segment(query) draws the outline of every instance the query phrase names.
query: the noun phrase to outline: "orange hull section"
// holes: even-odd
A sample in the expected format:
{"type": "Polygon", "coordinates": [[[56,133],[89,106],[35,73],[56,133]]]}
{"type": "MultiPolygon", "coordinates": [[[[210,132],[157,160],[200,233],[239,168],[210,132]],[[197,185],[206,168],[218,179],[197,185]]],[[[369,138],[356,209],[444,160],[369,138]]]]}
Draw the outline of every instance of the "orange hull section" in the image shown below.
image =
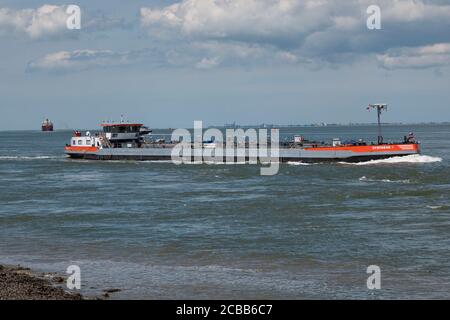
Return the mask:
{"type": "Polygon", "coordinates": [[[97,147],[87,146],[66,146],[65,149],[66,151],[83,152],[94,152],[98,150],[98,148],[97,147]]]}
{"type": "Polygon", "coordinates": [[[419,152],[419,144],[385,144],[381,145],[375,145],[357,146],[349,145],[345,146],[328,147],[330,146],[324,147],[319,146],[315,147],[305,148],[305,150],[312,151],[350,151],[356,153],[378,152],[395,151],[412,151],[419,152]]]}

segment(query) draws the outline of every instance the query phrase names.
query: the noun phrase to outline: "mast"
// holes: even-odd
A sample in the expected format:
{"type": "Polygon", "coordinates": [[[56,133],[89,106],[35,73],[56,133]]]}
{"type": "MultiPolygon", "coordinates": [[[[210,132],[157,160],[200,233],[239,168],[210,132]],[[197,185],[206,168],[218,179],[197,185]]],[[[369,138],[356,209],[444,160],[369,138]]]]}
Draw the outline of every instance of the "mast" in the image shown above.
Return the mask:
{"type": "Polygon", "coordinates": [[[381,115],[382,111],[387,111],[387,104],[369,104],[367,108],[368,111],[371,108],[376,108],[377,110],[378,129],[378,144],[382,144],[383,143],[383,139],[381,129],[381,115]]]}

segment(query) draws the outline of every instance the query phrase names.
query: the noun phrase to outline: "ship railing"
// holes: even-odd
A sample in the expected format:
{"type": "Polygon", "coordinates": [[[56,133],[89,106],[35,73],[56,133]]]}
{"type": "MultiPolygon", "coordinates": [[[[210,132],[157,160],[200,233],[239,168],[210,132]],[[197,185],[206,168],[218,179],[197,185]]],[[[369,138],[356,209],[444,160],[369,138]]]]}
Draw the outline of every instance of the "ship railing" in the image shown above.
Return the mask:
{"type": "Polygon", "coordinates": [[[104,133],[99,133],[99,138],[102,145],[102,147],[113,148],[113,146],[110,141],[106,136],[104,133]]]}

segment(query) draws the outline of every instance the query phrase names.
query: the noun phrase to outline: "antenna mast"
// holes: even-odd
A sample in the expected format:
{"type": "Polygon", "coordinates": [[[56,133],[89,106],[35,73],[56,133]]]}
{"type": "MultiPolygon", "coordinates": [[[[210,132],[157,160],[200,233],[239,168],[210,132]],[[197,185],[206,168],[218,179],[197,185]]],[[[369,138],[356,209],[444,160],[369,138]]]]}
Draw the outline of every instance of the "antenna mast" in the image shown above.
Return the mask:
{"type": "Polygon", "coordinates": [[[387,104],[369,104],[367,108],[367,110],[370,110],[370,108],[376,108],[377,110],[378,128],[378,144],[382,144],[383,143],[383,139],[381,129],[381,115],[382,111],[387,111],[387,104]]]}

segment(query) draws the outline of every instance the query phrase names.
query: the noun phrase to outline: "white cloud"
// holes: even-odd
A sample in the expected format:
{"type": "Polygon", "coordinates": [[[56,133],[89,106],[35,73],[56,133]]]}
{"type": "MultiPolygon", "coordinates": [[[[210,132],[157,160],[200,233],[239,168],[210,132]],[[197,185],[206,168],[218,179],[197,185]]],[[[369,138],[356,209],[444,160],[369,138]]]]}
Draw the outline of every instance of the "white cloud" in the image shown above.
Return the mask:
{"type": "Polygon", "coordinates": [[[153,8],[141,8],[140,12],[141,18],[141,25],[155,35],[163,35],[168,31],[178,32],[185,36],[239,40],[249,38],[261,39],[288,38],[301,34],[306,34],[330,25],[333,22],[323,18],[331,14],[330,9],[332,9],[328,1],[273,0],[218,0],[214,1],[208,0],[186,0],[161,9],[153,8]]]}
{"type": "MultiPolygon", "coordinates": [[[[247,38],[270,39],[275,37],[288,38],[297,37],[330,28],[341,30],[347,30],[365,26],[365,11],[368,6],[375,3],[371,0],[348,0],[344,1],[326,0],[185,0],[163,8],[141,8],[140,12],[141,20],[141,25],[154,35],[163,34],[168,31],[177,32],[185,36],[208,37],[228,39],[243,39],[247,38]]],[[[450,19],[450,5],[443,5],[435,4],[431,1],[413,0],[380,0],[375,2],[381,7],[382,19],[387,22],[404,21],[431,21],[442,18],[450,19]]]]}
{"type": "Polygon", "coordinates": [[[209,69],[214,67],[218,65],[220,62],[219,63],[220,58],[218,57],[215,57],[211,58],[204,58],[196,64],[196,68],[203,69],[209,69]]]}
{"type": "Polygon", "coordinates": [[[388,51],[388,53],[382,55],[378,55],[378,59],[382,66],[388,69],[407,68],[419,68],[438,67],[450,65],[450,43],[441,43],[427,46],[412,48],[401,48],[388,51]]]}
{"type": "Polygon", "coordinates": [[[157,49],[145,48],[143,49],[118,52],[110,50],[104,50],[82,49],[70,51],[60,51],[47,54],[37,59],[33,60],[28,63],[26,71],[31,72],[64,73],[69,73],[108,67],[117,67],[136,64],[142,62],[152,66],[167,64],[167,58],[165,54],[157,49]]]}
{"type": "Polygon", "coordinates": [[[118,53],[108,50],[93,50],[83,49],[85,50],[65,51],[61,51],[45,55],[45,56],[30,62],[28,65],[27,71],[53,71],[57,72],[72,71],[76,70],[77,71],[100,67],[115,65],[123,65],[129,63],[129,52],[118,53]]]}
{"type": "Polygon", "coordinates": [[[110,50],[103,50],[83,49],[71,51],[60,51],[47,54],[28,63],[26,71],[31,72],[62,73],[68,73],[107,67],[115,67],[127,65],[134,65],[140,63],[150,66],[184,67],[202,69],[209,69],[221,66],[239,65],[247,67],[264,64],[276,65],[285,64],[293,64],[298,62],[298,57],[289,52],[280,50],[276,48],[257,44],[250,44],[235,42],[222,43],[218,41],[212,40],[210,41],[201,41],[186,45],[178,46],[178,48],[167,51],[161,48],[147,48],[118,52],[110,50]]]}
{"type": "MultiPolygon", "coordinates": [[[[444,5],[438,0],[377,0],[381,9],[383,30],[370,31],[366,28],[367,8],[373,0],[348,0],[344,1],[324,0],[183,0],[163,8],[140,8],[140,20],[142,28],[151,37],[159,37],[158,50],[143,49],[139,50],[130,49],[123,52],[114,52],[106,50],[88,50],[62,51],[46,55],[29,63],[27,71],[69,71],[136,63],[142,61],[172,66],[208,69],[224,66],[287,65],[305,63],[314,68],[325,65],[330,66],[348,63],[360,58],[378,59],[384,68],[422,68],[449,64],[446,43],[450,43],[450,5],[444,5]]],[[[33,39],[58,34],[65,28],[65,18],[61,21],[61,13],[65,14],[63,7],[45,5],[40,8],[19,10],[0,9],[0,33],[6,30],[25,33],[33,39]]],[[[87,29],[101,30],[124,24],[123,20],[100,16],[82,23],[87,29]]]]}
{"type": "Polygon", "coordinates": [[[0,33],[6,33],[10,32],[23,33],[34,39],[49,35],[56,35],[66,30],[66,21],[68,16],[65,11],[65,6],[44,5],[36,9],[29,9],[15,10],[4,8],[0,8],[0,33]]]}
{"type": "Polygon", "coordinates": [[[201,59],[195,63],[195,68],[208,69],[224,65],[228,66],[233,65],[244,65],[249,67],[264,64],[278,65],[285,64],[293,64],[298,62],[298,57],[288,51],[284,51],[272,46],[252,43],[232,42],[222,42],[214,40],[208,41],[198,41],[193,43],[183,51],[185,55],[189,55],[193,57],[201,56],[201,59]]]}
{"type": "Polygon", "coordinates": [[[446,19],[450,19],[450,5],[439,5],[431,3],[426,3],[421,1],[413,0],[395,0],[388,2],[384,1],[383,3],[386,10],[383,10],[384,18],[390,20],[394,21],[411,22],[418,22],[427,20],[446,19]]]}
{"type": "MultiPolygon", "coordinates": [[[[74,35],[74,30],[67,30],[67,20],[70,15],[66,13],[67,5],[58,6],[46,4],[36,9],[29,8],[17,10],[5,8],[0,8],[0,35],[24,35],[32,39],[53,38],[57,38],[62,35],[74,35]]],[[[89,15],[89,13],[81,11],[81,27],[83,31],[102,31],[115,28],[126,28],[130,26],[123,19],[111,17],[104,15],[89,15]]]]}
{"type": "Polygon", "coordinates": [[[381,7],[382,31],[370,31],[366,29],[367,7],[375,3],[371,0],[348,0],[344,1],[326,0],[181,0],[183,1],[161,8],[141,8],[140,13],[141,26],[150,36],[166,40],[168,45],[178,46],[182,44],[197,48],[204,45],[206,54],[199,55],[195,65],[212,67],[232,62],[236,63],[240,60],[249,63],[256,61],[263,62],[284,61],[290,63],[307,62],[313,65],[351,61],[362,56],[385,56],[389,59],[393,58],[386,52],[393,48],[430,46],[437,43],[450,41],[450,5],[431,0],[379,0],[375,2],[381,7]]]}

